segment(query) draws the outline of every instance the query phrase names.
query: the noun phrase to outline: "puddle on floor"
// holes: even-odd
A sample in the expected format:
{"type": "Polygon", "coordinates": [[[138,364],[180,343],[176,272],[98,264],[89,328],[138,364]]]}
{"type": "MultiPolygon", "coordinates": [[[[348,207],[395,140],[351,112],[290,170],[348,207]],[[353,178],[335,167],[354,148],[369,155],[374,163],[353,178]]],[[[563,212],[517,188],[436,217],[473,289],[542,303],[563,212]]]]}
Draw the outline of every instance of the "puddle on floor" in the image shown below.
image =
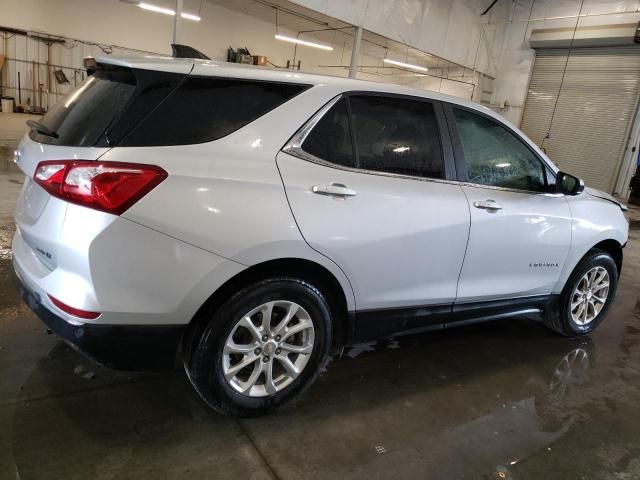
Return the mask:
{"type": "Polygon", "coordinates": [[[12,255],[11,247],[12,243],[12,240],[15,229],[14,224],[4,225],[0,226],[0,259],[11,259],[12,255]]]}

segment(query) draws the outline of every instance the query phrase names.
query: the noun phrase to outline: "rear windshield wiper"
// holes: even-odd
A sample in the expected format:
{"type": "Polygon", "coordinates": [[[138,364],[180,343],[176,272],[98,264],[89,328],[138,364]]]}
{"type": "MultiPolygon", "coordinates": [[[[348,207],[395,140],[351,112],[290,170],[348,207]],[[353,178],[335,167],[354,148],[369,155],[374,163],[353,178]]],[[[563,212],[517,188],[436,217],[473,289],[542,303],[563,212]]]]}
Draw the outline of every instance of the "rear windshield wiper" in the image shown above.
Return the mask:
{"type": "Polygon", "coordinates": [[[41,134],[54,138],[58,138],[58,134],[44,125],[37,121],[33,120],[28,120],[26,123],[31,129],[41,134]]]}

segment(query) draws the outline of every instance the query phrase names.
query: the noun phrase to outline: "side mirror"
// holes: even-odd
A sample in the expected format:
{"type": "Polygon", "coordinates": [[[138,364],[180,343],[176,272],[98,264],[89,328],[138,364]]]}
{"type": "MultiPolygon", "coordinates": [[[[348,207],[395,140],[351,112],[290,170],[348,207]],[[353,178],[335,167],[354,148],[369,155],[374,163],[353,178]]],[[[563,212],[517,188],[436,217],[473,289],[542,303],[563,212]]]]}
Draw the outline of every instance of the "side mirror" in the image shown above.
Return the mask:
{"type": "Polygon", "coordinates": [[[585,186],[583,181],[579,178],[564,172],[558,172],[556,179],[556,188],[557,192],[565,195],[569,195],[573,196],[578,195],[583,192],[585,186]]]}

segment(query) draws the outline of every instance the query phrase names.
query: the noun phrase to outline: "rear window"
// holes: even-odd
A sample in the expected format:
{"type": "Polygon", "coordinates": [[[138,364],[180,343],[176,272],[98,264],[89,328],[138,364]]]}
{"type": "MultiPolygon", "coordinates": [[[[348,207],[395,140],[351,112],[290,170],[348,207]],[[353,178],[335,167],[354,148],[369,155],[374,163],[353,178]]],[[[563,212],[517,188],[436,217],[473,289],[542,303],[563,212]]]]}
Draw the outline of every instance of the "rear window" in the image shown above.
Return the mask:
{"type": "Polygon", "coordinates": [[[49,136],[32,131],[31,136],[35,141],[48,144],[74,146],[95,146],[101,143],[106,129],[120,113],[133,94],[136,88],[136,79],[131,69],[116,68],[100,69],[93,75],[87,78],[76,88],[49,110],[39,122],[58,136],[49,136]]]}
{"type": "Polygon", "coordinates": [[[119,143],[123,146],[163,146],[202,143],[219,139],[241,128],[310,87],[307,85],[238,79],[207,77],[189,77],[140,124],[119,143]]]}
{"type": "Polygon", "coordinates": [[[218,139],[246,125],[309,87],[309,85],[209,77],[191,77],[181,74],[107,66],[103,65],[51,109],[40,121],[54,136],[31,131],[31,138],[41,143],[69,146],[162,146],[201,143],[218,139]]]}

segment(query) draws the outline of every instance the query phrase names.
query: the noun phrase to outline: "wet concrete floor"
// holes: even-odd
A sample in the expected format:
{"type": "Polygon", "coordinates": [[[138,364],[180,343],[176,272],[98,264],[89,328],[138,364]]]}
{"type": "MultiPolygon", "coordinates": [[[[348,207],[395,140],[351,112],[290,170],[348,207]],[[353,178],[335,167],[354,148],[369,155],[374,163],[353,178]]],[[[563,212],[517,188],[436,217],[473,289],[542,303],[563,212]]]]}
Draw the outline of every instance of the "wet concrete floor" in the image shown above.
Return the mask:
{"type": "Polygon", "coordinates": [[[561,338],[533,321],[513,319],[359,346],[329,364],[327,371],[296,405],[272,416],[246,420],[226,418],[208,410],[194,393],[181,370],[160,374],[129,374],[97,367],[54,337],[45,335],[42,324],[20,301],[10,281],[11,215],[22,177],[0,174],[0,479],[171,479],[175,478],[248,479],[388,479],[640,479],[640,230],[634,229],[625,253],[625,264],[616,300],[605,323],[591,336],[579,339],[561,338]]]}

